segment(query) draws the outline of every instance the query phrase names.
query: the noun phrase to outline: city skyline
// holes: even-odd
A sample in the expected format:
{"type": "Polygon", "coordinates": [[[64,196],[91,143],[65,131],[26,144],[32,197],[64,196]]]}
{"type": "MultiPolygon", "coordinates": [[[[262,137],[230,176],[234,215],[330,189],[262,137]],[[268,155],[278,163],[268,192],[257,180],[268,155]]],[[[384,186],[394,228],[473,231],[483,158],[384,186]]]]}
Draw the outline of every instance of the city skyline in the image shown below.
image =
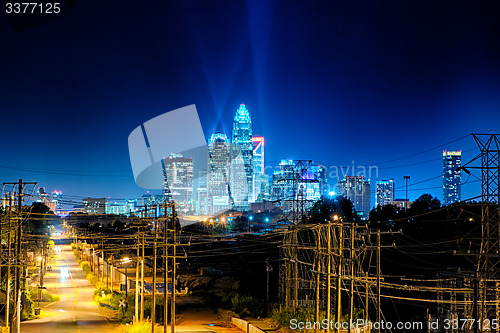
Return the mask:
{"type": "MultiPolygon", "coordinates": [[[[66,202],[79,202],[86,197],[118,199],[140,198],[146,191],[135,186],[126,145],[127,136],[137,126],[167,111],[196,103],[206,140],[217,130],[230,134],[235,105],[245,103],[252,112],[253,133],[266,137],[266,165],[277,166],[282,159],[310,159],[326,167],[328,173],[340,173],[348,168],[376,166],[379,173],[371,181],[394,178],[396,183],[395,197],[404,198],[403,175],[411,175],[408,191],[410,201],[427,192],[442,200],[442,150],[462,150],[463,164],[478,154],[471,132],[496,133],[500,119],[500,63],[498,4],[469,2],[436,3],[427,1],[411,4],[336,4],[321,0],[316,5],[247,1],[229,5],[196,3],[146,4],[136,10],[107,3],[97,12],[89,3],[80,3],[57,18],[42,24],[23,27],[5,19],[0,26],[0,34],[6,51],[0,55],[3,64],[0,97],[2,104],[3,159],[0,165],[0,181],[5,182],[18,180],[36,181],[48,191],[61,190],[66,202]]],[[[462,186],[462,199],[474,197],[480,193],[479,181],[473,177],[462,186]]]]}

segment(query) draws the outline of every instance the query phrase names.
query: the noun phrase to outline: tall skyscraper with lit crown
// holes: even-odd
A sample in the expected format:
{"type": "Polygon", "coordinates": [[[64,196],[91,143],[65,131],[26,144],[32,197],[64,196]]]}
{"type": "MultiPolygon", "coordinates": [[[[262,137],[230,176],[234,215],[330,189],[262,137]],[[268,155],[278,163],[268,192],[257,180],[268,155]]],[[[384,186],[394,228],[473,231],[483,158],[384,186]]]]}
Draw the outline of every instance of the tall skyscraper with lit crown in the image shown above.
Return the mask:
{"type": "Polygon", "coordinates": [[[461,151],[443,151],[443,198],[442,202],[444,206],[452,204],[461,200],[461,172],[456,170],[461,166],[461,151]]]}
{"type": "Polygon", "coordinates": [[[253,193],[252,187],[253,181],[253,154],[252,131],[252,124],[248,109],[242,103],[236,112],[233,123],[232,138],[231,169],[231,190],[234,201],[235,208],[241,211],[245,211],[250,210],[250,202],[252,201],[253,193]]]}

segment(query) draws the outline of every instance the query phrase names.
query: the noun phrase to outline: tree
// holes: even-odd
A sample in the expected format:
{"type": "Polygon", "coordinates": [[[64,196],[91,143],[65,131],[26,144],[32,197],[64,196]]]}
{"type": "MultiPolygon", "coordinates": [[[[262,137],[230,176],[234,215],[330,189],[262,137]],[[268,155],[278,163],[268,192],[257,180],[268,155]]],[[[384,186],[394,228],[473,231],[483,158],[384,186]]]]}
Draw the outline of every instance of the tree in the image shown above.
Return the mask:
{"type": "Polygon", "coordinates": [[[409,216],[411,216],[423,214],[439,208],[441,207],[441,205],[440,201],[436,198],[429,194],[423,194],[417,199],[413,202],[407,212],[409,216]]]}
{"type": "Polygon", "coordinates": [[[392,220],[402,217],[403,211],[395,205],[389,204],[388,205],[378,206],[372,209],[369,216],[369,219],[372,225],[377,224],[380,226],[386,225],[387,226],[392,226],[395,222],[392,220]]]}
{"type": "Polygon", "coordinates": [[[353,206],[352,202],[346,197],[342,196],[338,196],[332,197],[323,196],[320,200],[316,201],[313,205],[309,210],[309,215],[307,223],[324,223],[332,219],[333,215],[338,215],[342,220],[347,221],[359,221],[359,217],[353,206]]]}

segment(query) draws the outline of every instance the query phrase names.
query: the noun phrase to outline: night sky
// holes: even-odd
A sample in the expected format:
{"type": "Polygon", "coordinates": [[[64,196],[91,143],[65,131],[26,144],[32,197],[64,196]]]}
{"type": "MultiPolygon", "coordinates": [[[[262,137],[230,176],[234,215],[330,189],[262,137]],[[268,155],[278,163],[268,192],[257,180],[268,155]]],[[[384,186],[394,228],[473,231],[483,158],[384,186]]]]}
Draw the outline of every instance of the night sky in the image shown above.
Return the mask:
{"type": "MultiPolygon", "coordinates": [[[[275,165],[283,158],[310,159],[329,167],[378,166],[378,175],[372,174],[372,191],[376,179],[396,178],[397,197],[404,197],[403,175],[410,175],[410,200],[428,192],[442,200],[442,150],[462,149],[464,162],[476,156],[478,152],[470,133],[498,133],[500,126],[500,4],[497,0],[467,1],[159,1],[73,1],[62,2],[63,13],[50,19],[7,17],[3,5],[0,17],[0,94],[2,149],[0,164],[0,181],[37,181],[49,191],[57,189],[77,201],[86,196],[108,196],[114,199],[139,197],[146,192],[135,185],[129,160],[127,138],[131,131],[144,122],[165,112],[195,103],[207,140],[216,129],[230,134],[233,116],[240,103],[245,103],[252,117],[254,134],[266,136],[266,164],[275,165]]],[[[480,184],[473,175],[463,187],[463,199],[480,194],[480,184]]]]}

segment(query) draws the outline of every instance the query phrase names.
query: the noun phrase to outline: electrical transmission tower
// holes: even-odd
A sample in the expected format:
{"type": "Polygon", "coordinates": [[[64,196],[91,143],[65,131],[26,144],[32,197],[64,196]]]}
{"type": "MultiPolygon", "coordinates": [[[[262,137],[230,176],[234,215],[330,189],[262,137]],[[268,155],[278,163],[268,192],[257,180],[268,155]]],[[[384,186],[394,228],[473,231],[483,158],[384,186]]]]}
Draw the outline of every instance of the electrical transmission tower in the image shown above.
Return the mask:
{"type": "Polygon", "coordinates": [[[481,169],[481,194],[482,216],[481,223],[482,231],[481,244],[479,252],[477,256],[475,286],[473,305],[473,315],[482,325],[475,325],[475,332],[480,331],[489,330],[489,327],[485,327],[484,323],[493,319],[500,320],[500,314],[499,298],[500,282],[500,212],[499,208],[500,200],[500,134],[472,134],[480,150],[480,154],[461,168],[459,168],[470,174],[467,168],[481,169]],[[481,167],[468,165],[477,160],[481,161],[481,167]]]}

